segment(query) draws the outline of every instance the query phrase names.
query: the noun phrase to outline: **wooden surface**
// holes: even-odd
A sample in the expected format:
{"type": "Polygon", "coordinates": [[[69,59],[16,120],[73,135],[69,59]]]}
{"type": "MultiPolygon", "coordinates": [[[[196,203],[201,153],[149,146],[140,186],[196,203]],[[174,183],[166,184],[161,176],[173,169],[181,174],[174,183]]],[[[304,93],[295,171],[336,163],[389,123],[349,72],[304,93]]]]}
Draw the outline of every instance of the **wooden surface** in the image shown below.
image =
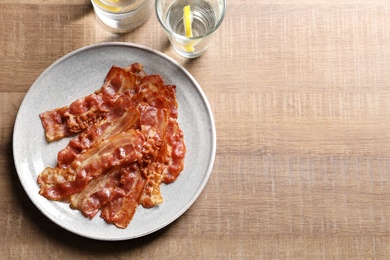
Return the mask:
{"type": "Polygon", "coordinates": [[[0,253],[2,259],[155,259],[390,259],[390,1],[351,0],[347,1],[325,0],[242,0],[228,1],[228,12],[208,51],[199,59],[188,61],[175,54],[154,15],[139,30],[123,35],[115,35],[106,30],[97,22],[89,0],[0,0],[0,253]],[[69,52],[91,44],[110,41],[131,42],[147,46],[167,54],[185,67],[198,81],[207,95],[214,114],[217,131],[217,156],[209,182],[196,202],[182,217],[164,229],[145,237],[129,241],[105,242],[90,240],[70,233],[52,223],[32,204],[19,182],[13,162],[12,149],[12,133],[16,114],[24,96],[37,77],[52,63],[69,52]]]}

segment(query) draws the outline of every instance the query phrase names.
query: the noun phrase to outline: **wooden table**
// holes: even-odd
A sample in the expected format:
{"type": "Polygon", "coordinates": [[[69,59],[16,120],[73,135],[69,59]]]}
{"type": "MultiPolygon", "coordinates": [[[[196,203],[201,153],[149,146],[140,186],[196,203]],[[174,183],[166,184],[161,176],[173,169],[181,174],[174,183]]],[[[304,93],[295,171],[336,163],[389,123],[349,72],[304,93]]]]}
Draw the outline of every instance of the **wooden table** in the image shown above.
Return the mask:
{"type": "Polygon", "coordinates": [[[169,45],[163,31],[154,15],[140,29],[127,34],[117,35],[105,30],[96,20],[89,0],[0,0],[0,177],[0,255],[4,259],[176,259],[390,259],[390,2],[386,0],[274,0],[246,0],[228,1],[228,12],[209,49],[202,57],[189,61],[178,56],[169,45]],[[141,44],[165,53],[181,64],[197,79],[207,96],[214,114],[217,132],[217,152],[214,167],[208,183],[199,198],[185,214],[166,228],[147,236],[129,241],[109,242],[90,240],[64,230],[49,220],[33,205],[19,182],[13,161],[12,148],[12,135],[16,115],[23,98],[36,78],[52,63],[69,52],[88,45],[110,41],[141,44]]]}

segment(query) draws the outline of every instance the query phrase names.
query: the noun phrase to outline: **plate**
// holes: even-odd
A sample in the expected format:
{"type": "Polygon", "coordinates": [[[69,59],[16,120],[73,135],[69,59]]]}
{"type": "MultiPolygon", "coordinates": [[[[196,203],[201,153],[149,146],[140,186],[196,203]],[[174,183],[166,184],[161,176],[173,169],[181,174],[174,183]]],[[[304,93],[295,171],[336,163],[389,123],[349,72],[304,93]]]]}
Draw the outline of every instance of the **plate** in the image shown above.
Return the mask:
{"type": "Polygon", "coordinates": [[[55,62],[42,73],[33,84],[24,98],[18,112],[15,123],[13,137],[13,150],[15,167],[22,185],[31,200],[41,212],[58,225],[76,234],[86,237],[99,240],[123,240],[141,237],[156,231],[168,225],[178,218],[193,204],[204,188],[208,180],[213,167],[216,149],[216,132],[212,112],[208,101],[202,89],[192,75],[176,62],[167,56],[152,49],[139,45],[123,43],[104,43],[89,46],[79,49],[66,55],[55,62]],[[166,84],[176,84],[177,98],[179,106],[179,115],[178,122],[183,132],[187,150],[184,169],[176,181],[170,185],[161,184],[161,192],[164,200],[162,204],[150,209],[145,209],[140,205],[127,229],[120,229],[107,223],[97,214],[92,220],[86,218],[77,210],[72,210],[67,203],[50,201],[38,194],[39,188],[37,181],[38,174],[47,166],[54,167],[56,163],[56,157],[58,152],[67,145],[69,139],[64,139],[50,144],[45,141],[44,131],[39,118],[39,113],[58,107],[68,105],[77,98],[88,95],[102,86],[105,77],[112,65],[124,67],[136,62],[143,64],[146,74],[161,74],[166,84]]]}

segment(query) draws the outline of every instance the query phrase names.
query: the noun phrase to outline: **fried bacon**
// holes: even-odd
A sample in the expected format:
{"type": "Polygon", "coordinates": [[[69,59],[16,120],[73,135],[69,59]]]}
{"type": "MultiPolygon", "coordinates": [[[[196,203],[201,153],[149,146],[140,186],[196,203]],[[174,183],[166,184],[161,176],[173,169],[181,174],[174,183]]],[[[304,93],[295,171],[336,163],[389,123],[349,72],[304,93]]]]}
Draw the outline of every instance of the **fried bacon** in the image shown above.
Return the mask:
{"type": "Polygon", "coordinates": [[[82,191],[91,180],[103,174],[108,170],[115,166],[119,166],[123,164],[138,161],[142,158],[142,148],[146,138],[137,130],[130,129],[126,132],[121,133],[103,141],[97,145],[78,156],[68,168],[54,168],[46,167],[42,173],[38,177],[38,182],[41,188],[39,193],[45,197],[52,200],[67,201],[71,195],[82,191]]]}
{"type": "Polygon", "coordinates": [[[136,83],[142,81],[146,74],[143,72],[141,64],[134,64],[125,69],[114,66],[112,66],[105,79],[104,85],[95,93],[79,99],[67,106],[41,113],[40,116],[42,124],[45,130],[46,139],[50,142],[59,140],[65,137],[68,137],[81,132],[90,126],[106,118],[107,113],[116,108],[116,98],[118,98],[120,94],[133,89],[136,85],[136,83]]]}
{"type": "Polygon", "coordinates": [[[65,168],[81,153],[87,150],[96,144],[105,139],[120,133],[130,128],[136,124],[139,119],[139,113],[135,106],[132,105],[130,100],[123,96],[116,100],[116,110],[111,110],[106,119],[90,127],[83,132],[79,134],[76,138],[72,139],[66,147],[57,154],[57,166],[61,168],[65,168]]]}
{"type": "Polygon", "coordinates": [[[120,180],[120,184],[117,188],[122,192],[116,192],[111,200],[106,204],[102,207],[101,216],[107,223],[115,224],[118,227],[122,228],[126,228],[133,216],[139,203],[140,198],[142,194],[145,183],[145,179],[138,168],[131,167],[121,168],[122,173],[120,180]]]}
{"type": "Polygon", "coordinates": [[[178,105],[176,99],[175,86],[165,85],[160,75],[152,75],[144,77],[140,85],[134,88],[133,92],[135,93],[132,97],[133,102],[137,103],[144,102],[148,103],[151,106],[158,108],[165,108],[169,110],[171,118],[177,119],[177,111],[178,105]]]}
{"type": "Polygon", "coordinates": [[[184,167],[184,161],[186,149],[184,142],[184,136],[182,131],[179,127],[177,121],[171,120],[170,121],[167,128],[167,139],[165,143],[164,152],[164,161],[161,162],[166,166],[163,172],[163,182],[168,184],[176,180],[180,173],[184,167]]]}
{"type": "Polygon", "coordinates": [[[169,111],[166,109],[160,109],[150,106],[144,106],[140,105],[141,116],[140,120],[141,132],[147,137],[149,142],[144,147],[144,174],[147,180],[146,179],[145,187],[140,202],[145,208],[150,208],[163,202],[163,199],[160,192],[160,187],[163,177],[163,166],[160,159],[162,155],[162,147],[164,146],[169,118],[169,111]]]}
{"type": "Polygon", "coordinates": [[[87,218],[93,218],[101,208],[101,217],[109,223],[115,224],[119,227],[124,228],[129,224],[137,208],[144,187],[145,179],[141,173],[138,163],[133,163],[122,167],[114,167],[111,171],[104,175],[101,175],[97,178],[92,180],[82,192],[71,197],[71,207],[80,210],[87,218]]]}
{"type": "Polygon", "coordinates": [[[126,228],[133,216],[139,204],[148,209],[163,202],[160,190],[161,183],[172,183],[184,168],[184,158],[186,151],[183,134],[177,122],[178,112],[175,86],[165,85],[160,75],[146,75],[141,64],[135,63],[126,68],[112,67],[106,76],[103,86],[93,94],[77,100],[68,107],[62,107],[41,113],[40,117],[48,142],[77,134],[57,156],[57,167],[47,167],[38,177],[41,195],[51,200],[70,202],[70,206],[81,211],[84,216],[92,218],[101,210],[100,216],[108,223],[114,224],[120,228],[126,228]]]}

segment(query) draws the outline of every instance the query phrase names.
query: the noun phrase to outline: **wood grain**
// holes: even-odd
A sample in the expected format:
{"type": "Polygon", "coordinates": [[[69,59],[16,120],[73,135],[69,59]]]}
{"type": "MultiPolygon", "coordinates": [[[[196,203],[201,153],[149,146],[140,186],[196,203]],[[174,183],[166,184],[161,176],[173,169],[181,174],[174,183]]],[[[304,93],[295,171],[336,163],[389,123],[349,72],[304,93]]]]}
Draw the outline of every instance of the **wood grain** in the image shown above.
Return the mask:
{"type": "Polygon", "coordinates": [[[131,33],[119,35],[107,31],[96,19],[89,1],[41,0],[27,1],[23,0],[13,1],[1,0],[0,5],[0,174],[0,253],[7,259],[184,259],[390,259],[390,3],[384,0],[316,1],[300,0],[290,1],[248,0],[228,1],[228,12],[208,51],[198,59],[186,60],[175,54],[156,18],[152,16],[142,27],[131,33]],[[217,155],[210,180],[198,200],[182,217],[164,229],[148,236],[130,241],[110,243],[85,239],[61,229],[40,213],[26,195],[17,177],[12,157],[12,131],[18,109],[31,84],[52,63],[69,52],[91,44],[110,41],[131,42],[147,46],[167,54],[190,71],[203,88],[211,104],[217,128],[217,155]]]}

